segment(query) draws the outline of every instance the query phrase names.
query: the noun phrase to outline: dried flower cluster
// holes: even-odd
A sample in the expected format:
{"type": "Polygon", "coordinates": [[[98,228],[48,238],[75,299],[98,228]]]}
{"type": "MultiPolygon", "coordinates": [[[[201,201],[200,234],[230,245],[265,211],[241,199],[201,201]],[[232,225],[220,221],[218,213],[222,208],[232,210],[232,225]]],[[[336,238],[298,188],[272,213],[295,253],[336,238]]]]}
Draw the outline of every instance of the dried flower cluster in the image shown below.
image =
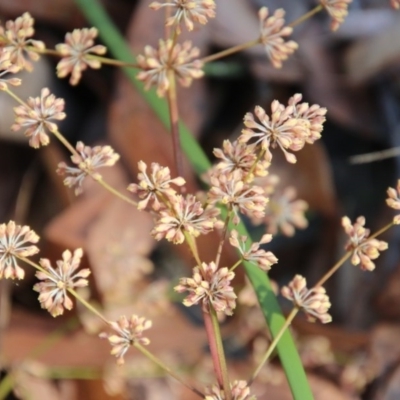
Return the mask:
{"type": "Polygon", "coordinates": [[[166,41],[160,40],[158,50],[150,46],[146,46],[144,50],[144,55],[137,55],[137,61],[141,70],[137,75],[137,79],[144,82],[146,90],[155,85],[159,97],[163,97],[171,84],[169,73],[173,74],[182,86],[189,87],[193,79],[201,78],[204,74],[202,70],[203,64],[199,59],[195,60],[199,55],[199,49],[193,46],[189,40],[181,44],[175,43],[170,39],[166,41]]]}
{"type": "Polygon", "coordinates": [[[6,78],[6,75],[10,73],[15,73],[21,70],[19,66],[11,62],[11,53],[0,47],[0,90],[7,90],[8,87],[7,84],[14,86],[19,86],[21,83],[21,79],[17,78],[6,78]]]}
{"type": "Polygon", "coordinates": [[[122,316],[115,322],[110,322],[110,327],[117,333],[113,335],[101,332],[100,337],[108,340],[112,347],[111,354],[117,356],[117,362],[119,365],[124,364],[124,356],[130,347],[135,344],[148,345],[150,342],[149,338],[143,337],[143,331],[151,328],[152,322],[136,315],[132,315],[129,321],[126,316],[122,316]]]}
{"type": "Polygon", "coordinates": [[[56,50],[61,54],[62,58],[57,65],[57,75],[60,79],[70,74],[71,76],[69,81],[71,85],[77,85],[81,79],[82,73],[88,67],[95,69],[99,69],[101,66],[101,61],[96,55],[100,56],[105,54],[107,50],[105,46],[101,45],[94,45],[94,41],[98,34],[97,28],[92,27],[92,28],[75,29],[72,33],[67,33],[65,37],[65,43],[56,45],[56,50]]]}
{"type": "MultiPolygon", "coordinates": [[[[397,189],[389,187],[387,191],[388,199],[386,199],[386,202],[388,206],[396,210],[400,210],[400,180],[398,180],[396,188],[397,189]]],[[[396,215],[393,219],[393,223],[396,224],[400,224],[400,215],[396,215]]]]}
{"type": "Polygon", "coordinates": [[[236,306],[236,295],[231,284],[235,274],[226,267],[217,269],[216,263],[212,262],[208,264],[202,263],[201,268],[194,266],[192,278],[181,278],[179,284],[174,288],[178,293],[189,292],[189,295],[184,299],[183,304],[188,307],[197,304],[202,304],[203,311],[208,312],[210,305],[218,312],[222,312],[228,315],[232,315],[233,310],[236,306]]]}
{"type": "Polygon", "coordinates": [[[53,94],[50,94],[49,88],[42,88],[40,97],[29,97],[26,104],[21,105],[14,108],[15,117],[15,122],[11,128],[14,132],[22,128],[26,128],[25,135],[30,138],[29,143],[33,148],[37,148],[41,145],[48,145],[50,140],[47,134],[47,130],[53,133],[58,131],[57,125],[51,121],[58,120],[62,120],[67,116],[64,112],[64,100],[60,98],[56,98],[53,94]]]}
{"type": "Polygon", "coordinates": [[[64,180],[64,184],[69,187],[75,187],[75,194],[78,195],[83,191],[82,185],[85,178],[89,175],[94,179],[100,179],[101,175],[97,170],[102,167],[112,166],[119,160],[120,156],[109,146],[93,146],[95,147],[85,146],[82,142],[78,141],[76,147],[77,153],[71,156],[71,160],[78,167],[69,167],[66,163],[62,162],[58,164],[57,173],[62,176],[67,176],[64,180]]]}
{"type": "Polygon", "coordinates": [[[258,105],[255,109],[255,115],[260,122],[257,122],[252,113],[247,113],[244,118],[244,124],[246,127],[239,138],[239,142],[244,143],[255,140],[255,143],[260,145],[265,154],[265,159],[269,162],[273,159],[270,149],[279,146],[284,153],[287,161],[291,163],[296,163],[296,156],[286,150],[297,151],[302,149],[306,143],[312,143],[319,138],[322,130],[325,119],[326,109],[317,105],[309,106],[308,103],[300,103],[302,96],[298,93],[290,99],[287,107],[274,100],[271,105],[271,116],[268,116],[264,109],[258,105]]]}
{"type": "Polygon", "coordinates": [[[331,26],[331,31],[336,31],[339,27],[344,21],[348,14],[348,7],[352,0],[320,0],[320,2],[330,15],[332,19],[331,26]]]}
{"type": "Polygon", "coordinates": [[[132,183],[128,186],[128,190],[134,193],[137,193],[140,199],[142,199],[138,204],[138,210],[144,210],[144,209],[157,211],[166,207],[160,199],[167,199],[176,195],[176,191],[171,186],[171,184],[178,186],[182,186],[185,184],[185,180],[181,177],[171,179],[169,167],[162,167],[157,163],[152,163],[150,174],[147,174],[147,166],[143,161],[139,161],[138,166],[139,171],[138,178],[139,184],[132,183]]]}
{"type": "MultiPolygon", "coordinates": [[[[242,380],[236,380],[231,383],[231,392],[232,400],[256,400],[256,397],[254,395],[250,395],[250,389],[247,385],[247,382],[242,380]]],[[[206,393],[205,400],[225,400],[225,393],[218,385],[214,385],[210,388],[206,388],[206,393]]]]}
{"type": "Polygon", "coordinates": [[[0,224],[0,279],[4,278],[7,279],[23,279],[25,275],[24,271],[18,264],[18,258],[22,257],[24,258],[29,257],[39,252],[38,247],[31,244],[39,242],[39,236],[28,226],[24,226],[16,225],[14,221],[11,221],[7,224],[0,224]]]}
{"type": "Polygon", "coordinates": [[[189,31],[193,30],[195,21],[201,24],[206,24],[209,18],[215,18],[215,10],[216,6],[214,0],[168,0],[163,3],[156,1],[151,3],[149,7],[155,10],[158,10],[162,7],[171,7],[174,13],[174,14],[166,19],[166,26],[176,25],[177,33],[181,32],[179,25],[183,22],[189,31]]]}
{"type": "Polygon", "coordinates": [[[73,254],[68,250],[64,251],[62,255],[62,259],[56,262],[57,267],[54,269],[48,259],[41,259],[40,264],[44,271],[38,271],[35,276],[43,282],[36,283],[33,289],[39,293],[39,301],[42,307],[48,310],[53,317],[63,315],[64,309],[71,310],[73,306],[72,300],[68,297],[68,290],[87,286],[88,282],[87,278],[91,273],[89,269],[85,268],[77,272],[83,255],[82,249],[76,249],[73,254]]]}
{"type": "Polygon", "coordinates": [[[352,253],[351,261],[353,265],[360,265],[360,269],[371,271],[375,269],[375,264],[372,260],[378,259],[380,252],[388,249],[388,243],[374,238],[373,239],[369,239],[370,230],[365,228],[365,217],[359,216],[353,226],[348,217],[342,217],[342,225],[346,233],[350,237],[345,247],[346,251],[351,251],[352,253]]]}
{"type": "Polygon", "coordinates": [[[287,41],[285,42],[283,38],[291,35],[293,30],[291,27],[285,26],[285,19],[284,21],[285,11],[282,9],[277,9],[272,16],[269,16],[268,8],[263,7],[259,10],[260,30],[260,41],[264,46],[268,57],[275,68],[281,68],[283,60],[284,61],[298,48],[298,44],[294,41],[287,41]]]}
{"type": "Polygon", "coordinates": [[[10,20],[6,22],[5,27],[0,26],[0,48],[3,48],[10,53],[10,62],[21,69],[25,69],[31,71],[33,68],[32,64],[25,58],[25,53],[32,61],[36,61],[40,58],[38,53],[45,49],[44,43],[36,40],[30,39],[34,34],[34,20],[28,12],[26,12],[14,21],[10,20]],[[33,52],[32,48],[37,50],[33,52]]]}
{"type": "Polygon", "coordinates": [[[322,287],[316,287],[311,289],[307,289],[306,284],[306,279],[300,275],[296,275],[292,281],[281,289],[281,294],[286,298],[292,301],[297,308],[303,310],[309,320],[313,322],[317,319],[324,323],[329,323],[332,319],[328,312],[331,304],[324,288],[322,287]]]}
{"type": "Polygon", "coordinates": [[[239,236],[239,234],[236,230],[232,230],[229,238],[230,244],[238,249],[242,257],[242,259],[250,262],[258,266],[263,270],[266,271],[270,270],[272,265],[277,263],[278,260],[273,253],[260,248],[261,245],[268,243],[272,240],[272,235],[267,234],[262,236],[261,241],[252,243],[250,247],[246,251],[246,247],[247,236],[239,236]]]}

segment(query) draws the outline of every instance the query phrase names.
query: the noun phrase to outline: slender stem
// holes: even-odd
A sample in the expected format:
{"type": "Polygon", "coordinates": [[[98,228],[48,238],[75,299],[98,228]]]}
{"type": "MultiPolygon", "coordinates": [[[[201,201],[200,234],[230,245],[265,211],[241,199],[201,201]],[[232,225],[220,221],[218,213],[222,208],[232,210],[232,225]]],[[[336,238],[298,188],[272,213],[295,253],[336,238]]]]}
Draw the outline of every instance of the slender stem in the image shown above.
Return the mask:
{"type": "Polygon", "coordinates": [[[210,313],[203,311],[203,318],[209,346],[211,355],[213,362],[214,369],[217,381],[220,387],[223,387],[223,377],[219,358],[217,345],[213,327],[213,325],[210,313]]]}
{"type": "Polygon", "coordinates": [[[168,77],[170,84],[168,90],[168,99],[170,122],[172,138],[173,151],[177,175],[183,177],[184,175],[183,167],[182,152],[180,143],[179,124],[179,114],[177,100],[176,89],[176,85],[174,72],[172,69],[168,71],[168,77]]]}
{"type": "Polygon", "coordinates": [[[267,351],[256,369],[249,380],[248,381],[248,386],[250,386],[256,378],[264,365],[276,347],[279,341],[286,330],[290,325],[292,321],[298,312],[300,310],[296,307],[292,309],[285,322],[278,333],[274,338],[267,351]]]}
{"type": "Polygon", "coordinates": [[[4,91],[6,93],[15,100],[22,105],[29,107],[19,96],[14,93],[7,87],[4,91]]]}
{"type": "Polygon", "coordinates": [[[138,205],[136,201],[126,196],[122,193],[113,187],[105,181],[104,181],[102,177],[96,178],[92,176],[92,178],[98,182],[101,186],[114,195],[124,201],[136,207],[138,205]]]}
{"type": "Polygon", "coordinates": [[[241,51],[254,46],[260,43],[260,39],[258,38],[254,40],[238,45],[222,51],[205,57],[200,60],[203,64],[213,61],[241,51]]]}
{"type": "Polygon", "coordinates": [[[345,253],[339,261],[315,284],[314,287],[318,287],[323,285],[337,270],[341,267],[348,258],[350,258],[352,251],[348,251],[350,252],[345,253]]]}
{"type": "Polygon", "coordinates": [[[231,216],[231,209],[227,214],[224,225],[224,228],[219,245],[217,252],[215,263],[218,269],[222,252],[223,246],[225,242],[226,237],[228,230],[228,226],[231,216]]]}
{"type": "Polygon", "coordinates": [[[70,288],[67,288],[68,292],[73,295],[76,299],[78,301],[82,304],[90,311],[97,316],[102,320],[108,325],[111,323],[102,315],[100,311],[99,311],[95,308],[78,294],[74,289],[70,288]]]}
{"type": "Polygon", "coordinates": [[[56,137],[71,153],[77,157],[80,157],[77,151],[71,144],[64,136],[62,133],[57,130],[53,132],[52,132],[56,137]]]}
{"type": "Polygon", "coordinates": [[[225,355],[223,347],[222,338],[219,325],[217,314],[214,308],[210,304],[210,314],[213,327],[213,331],[216,345],[217,348],[219,364],[221,369],[223,383],[223,387],[225,395],[226,400],[232,400],[231,393],[230,384],[227,367],[225,355]]]}
{"type": "Polygon", "coordinates": [[[234,271],[243,261],[242,257],[241,259],[238,260],[230,269],[230,271],[234,271]]]}
{"type": "Polygon", "coordinates": [[[323,10],[323,8],[322,4],[319,4],[313,9],[308,12],[289,24],[288,25],[288,26],[293,28],[311,17],[319,12],[323,10]]]}
{"type": "Polygon", "coordinates": [[[190,390],[199,396],[199,397],[204,398],[204,394],[197,389],[188,384],[171,369],[165,364],[157,357],[143,346],[140,344],[135,342],[133,346],[137,349],[144,355],[151,360],[157,365],[168,373],[168,374],[174,378],[190,390]]]}
{"type": "Polygon", "coordinates": [[[256,159],[248,172],[243,179],[244,182],[250,181],[251,179],[251,177],[258,162],[261,160],[265,153],[265,150],[261,150],[258,154],[256,159]]]}
{"type": "Polygon", "coordinates": [[[396,224],[392,223],[394,222],[390,222],[382,228],[369,237],[368,239],[373,239],[380,235],[389,229],[396,224]]]}
{"type": "Polygon", "coordinates": [[[195,259],[197,264],[198,264],[199,268],[202,268],[202,263],[200,259],[196,243],[195,238],[188,233],[186,232],[184,233],[186,241],[195,259]]]}

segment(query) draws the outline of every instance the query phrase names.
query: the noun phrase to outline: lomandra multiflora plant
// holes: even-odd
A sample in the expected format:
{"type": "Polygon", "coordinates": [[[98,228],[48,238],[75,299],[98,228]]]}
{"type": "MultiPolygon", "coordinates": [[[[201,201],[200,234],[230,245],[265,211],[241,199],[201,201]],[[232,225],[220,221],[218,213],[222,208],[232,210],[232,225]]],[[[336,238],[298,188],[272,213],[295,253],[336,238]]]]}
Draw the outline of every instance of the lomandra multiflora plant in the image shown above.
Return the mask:
{"type": "MultiPolygon", "coordinates": [[[[352,264],[366,271],[374,271],[374,260],[389,246],[377,237],[395,224],[400,224],[400,215],[372,236],[362,215],[353,223],[347,216],[342,219],[343,228],[348,237],[344,255],[313,287],[309,287],[305,277],[297,274],[280,292],[294,305],[278,332],[273,332],[273,340],[254,372],[241,380],[230,380],[218,322],[221,316],[231,316],[235,312],[237,295],[232,284],[236,269],[249,262],[266,273],[279,261],[274,254],[264,248],[278,231],[288,236],[293,235],[296,228],[304,228],[307,224],[304,214],[307,208],[306,202],[296,199],[294,188],[288,188],[279,195],[274,192],[278,177],[267,174],[275,151],[282,151],[288,163],[296,164],[296,152],[320,139],[328,110],[318,105],[302,102],[302,94],[294,94],[285,105],[274,99],[267,111],[258,105],[244,116],[244,128],[236,141],[225,140],[222,147],[214,150],[218,163],[210,169],[205,178],[210,188],[200,196],[186,192],[179,134],[179,113],[177,102],[176,85],[190,86],[193,80],[204,76],[203,67],[207,63],[256,45],[262,45],[270,62],[277,68],[297,50],[297,43],[289,39],[293,27],[320,11],[326,10],[332,18],[331,27],[334,31],[345,19],[350,0],[321,0],[313,10],[289,25],[284,21],[285,11],[281,9],[272,12],[266,8],[259,10],[259,37],[252,41],[203,58],[190,41],[180,42],[180,34],[183,29],[190,30],[216,16],[217,9],[213,0],[169,0],[152,2],[148,5],[156,12],[166,12],[166,37],[160,39],[157,47],[146,46],[133,64],[106,58],[106,47],[94,44],[98,33],[96,28],[77,29],[66,34],[65,42],[49,50],[44,43],[34,40],[34,21],[28,12],[0,27],[0,89],[17,101],[13,131],[22,131],[35,149],[49,144],[51,137],[58,139],[71,153],[71,164],[59,163],[58,172],[64,179],[64,184],[74,189],[76,196],[82,192],[82,182],[89,176],[109,191],[138,209],[151,213],[154,219],[153,237],[158,240],[166,240],[176,245],[188,245],[193,257],[192,274],[181,278],[174,290],[185,295],[183,304],[188,307],[199,305],[202,311],[215,373],[215,384],[203,389],[200,381],[194,388],[150,351],[146,332],[153,324],[146,316],[124,315],[112,322],[79,295],[75,289],[88,285],[89,269],[80,269],[83,249],[66,250],[55,264],[44,258],[35,264],[30,258],[38,252],[39,236],[27,226],[11,221],[0,225],[0,279],[24,279],[25,274],[22,263],[34,268],[39,282],[34,285],[41,306],[55,318],[73,307],[75,299],[105,322],[105,332],[99,335],[108,341],[118,364],[123,364],[126,354],[133,346],[200,397],[209,400],[247,400],[256,398],[251,392],[251,386],[297,313],[302,310],[309,320],[328,324],[332,319],[329,313],[331,303],[324,287],[325,283],[350,257],[352,264]],[[47,88],[43,88],[39,97],[23,100],[13,92],[13,87],[24,83],[13,75],[23,69],[32,70],[34,61],[45,53],[60,57],[56,72],[59,78],[69,77],[71,85],[78,85],[85,68],[99,68],[104,64],[138,68],[137,79],[143,82],[146,89],[155,89],[159,97],[166,97],[169,107],[176,176],[171,176],[170,167],[139,161],[137,182],[129,185],[127,194],[119,192],[104,180],[100,171],[102,167],[112,167],[120,158],[110,146],[90,147],[81,142],[71,145],[58,129],[57,122],[65,118],[63,99],[56,98],[47,88]],[[196,239],[214,230],[220,231],[219,249],[211,262],[204,262],[197,248],[196,239]],[[252,243],[240,228],[243,215],[258,224],[265,223],[266,231],[259,242],[252,243]],[[226,240],[237,250],[238,260],[231,266],[221,265],[221,251],[226,240]]],[[[396,188],[388,188],[387,206],[400,211],[400,179],[396,188]]],[[[296,393],[296,384],[290,381],[294,398],[309,399],[309,393],[296,393]]],[[[390,0],[393,8],[400,8],[400,0],[390,0]]]]}

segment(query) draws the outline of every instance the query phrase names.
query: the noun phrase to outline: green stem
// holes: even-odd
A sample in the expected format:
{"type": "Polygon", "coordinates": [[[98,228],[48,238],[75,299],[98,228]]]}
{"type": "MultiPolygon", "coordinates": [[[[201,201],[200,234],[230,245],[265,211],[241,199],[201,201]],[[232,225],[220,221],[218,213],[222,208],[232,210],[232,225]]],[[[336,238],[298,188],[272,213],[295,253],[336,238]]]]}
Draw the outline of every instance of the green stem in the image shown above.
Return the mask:
{"type": "Polygon", "coordinates": [[[228,227],[232,212],[230,210],[227,214],[224,224],[224,228],[223,231],[217,252],[215,263],[217,267],[218,268],[220,261],[220,260],[222,253],[223,246],[225,242],[227,233],[228,231],[228,227]]]}
{"type": "Polygon", "coordinates": [[[217,314],[214,308],[210,304],[210,314],[213,327],[213,331],[216,345],[218,354],[218,358],[222,375],[224,394],[225,392],[225,400],[232,400],[231,394],[231,390],[226,361],[219,324],[217,314]]]}
{"type": "Polygon", "coordinates": [[[241,259],[238,260],[230,269],[230,271],[234,271],[243,261],[242,257],[241,259]]]}
{"type": "Polygon", "coordinates": [[[137,349],[144,355],[149,359],[151,360],[162,369],[166,371],[167,373],[178,381],[191,391],[199,396],[199,397],[204,398],[204,394],[197,389],[188,384],[187,382],[183,381],[181,377],[180,377],[157,357],[143,346],[140,344],[135,342],[133,346],[137,349]]]}
{"type": "Polygon", "coordinates": [[[314,287],[318,287],[323,285],[333,274],[337,271],[352,254],[351,250],[350,252],[345,253],[345,255],[325,274],[324,275],[314,286],[314,287]]]}
{"type": "Polygon", "coordinates": [[[205,64],[227,56],[244,50],[248,48],[250,48],[260,43],[260,39],[258,37],[256,40],[252,40],[248,42],[235,46],[230,48],[211,55],[205,57],[200,60],[203,64],[205,64]]]}
{"type": "Polygon", "coordinates": [[[138,203],[134,200],[129,198],[113,187],[105,181],[104,181],[102,177],[98,178],[95,178],[90,174],[94,180],[95,180],[105,189],[116,196],[117,197],[122,200],[133,206],[137,207],[138,203]]]}
{"type": "Polygon", "coordinates": [[[288,316],[284,324],[280,329],[280,330],[273,340],[258,366],[248,381],[248,386],[250,386],[254,381],[258,375],[264,365],[276,347],[279,341],[286,330],[290,325],[292,321],[300,309],[296,308],[296,307],[292,309],[292,310],[288,316]]]}
{"type": "Polygon", "coordinates": [[[323,10],[323,6],[320,4],[313,9],[308,12],[289,24],[288,25],[288,26],[293,28],[311,17],[319,12],[323,10]]]}

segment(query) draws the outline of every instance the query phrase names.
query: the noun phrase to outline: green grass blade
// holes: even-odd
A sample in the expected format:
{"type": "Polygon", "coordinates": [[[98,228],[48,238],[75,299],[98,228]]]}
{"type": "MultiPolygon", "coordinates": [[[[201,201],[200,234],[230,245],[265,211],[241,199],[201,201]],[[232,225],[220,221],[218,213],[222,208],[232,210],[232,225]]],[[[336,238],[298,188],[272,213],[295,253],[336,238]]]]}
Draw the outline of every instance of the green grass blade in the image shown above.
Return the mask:
{"type": "MultiPolygon", "coordinates": [[[[128,62],[136,62],[125,40],[109,18],[106,12],[97,0],[75,0],[90,23],[98,29],[101,38],[114,58],[128,62]]],[[[302,364],[291,334],[288,330],[278,343],[277,350],[294,398],[296,400],[312,400],[313,396],[302,364]]],[[[257,267],[249,263],[245,263],[245,268],[249,278],[255,290],[268,325],[273,336],[277,335],[285,320],[267,275],[257,267]]],[[[180,129],[182,147],[198,175],[204,172],[211,166],[210,162],[186,126],[181,122],[180,129]]],[[[165,126],[169,128],[169,115],[166,102],[158,98],[154,91],[144,91],[142,83],[135,80],[136,70],[129,68],[123,69],[132,83],[143,96],[165,126]]],[[[242,235],[249,236],[244,225],[240,224],[237,228],[242,235]]]]}

